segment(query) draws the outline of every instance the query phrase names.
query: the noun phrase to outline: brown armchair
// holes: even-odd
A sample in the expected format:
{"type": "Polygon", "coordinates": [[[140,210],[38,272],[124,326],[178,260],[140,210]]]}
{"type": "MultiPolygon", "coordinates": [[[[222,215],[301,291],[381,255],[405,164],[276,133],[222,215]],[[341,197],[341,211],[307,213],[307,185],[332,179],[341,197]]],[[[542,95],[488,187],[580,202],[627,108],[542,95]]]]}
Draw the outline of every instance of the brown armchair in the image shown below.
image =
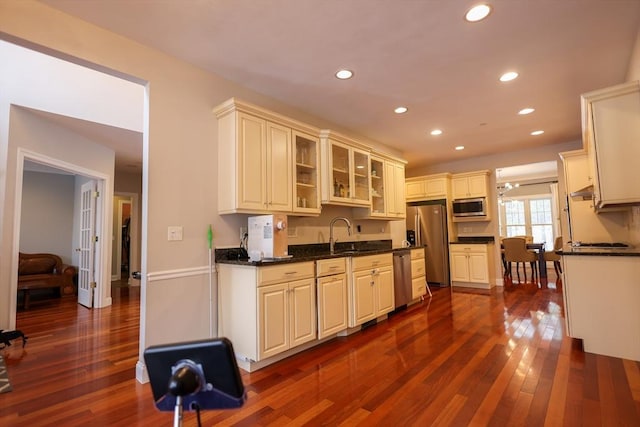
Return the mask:
{"type": "Polygon", "coordinates": [[[74,293],[74,286],[73,281],[76,274],[76,268],[63,263],[61,258],[57,255],[45,253],[30,254],[24,253],[19,253],[18,280],[17,290],[24,292],[24,309],[28,311],[30,304],[30,291],[36,289],[41,289],[52,288],[56,289],[59,295],[74,293]]]}
{"type": "Polygon", "coordinates": [[[519,279],[519,263],[523,262],[523,270],[525,282],[526,282],[526,262],[530,263],[532,270],[532,281],[537,271],[536,263],[537,261],[537,254],[526,249],[526,239],[522,237],[513,237],[511,238],[503,238],[502,243],[504,250],[504,260],[507,268],[506,275],[512,278],[512,262],[516,262],[516,272],[519,279]]]}

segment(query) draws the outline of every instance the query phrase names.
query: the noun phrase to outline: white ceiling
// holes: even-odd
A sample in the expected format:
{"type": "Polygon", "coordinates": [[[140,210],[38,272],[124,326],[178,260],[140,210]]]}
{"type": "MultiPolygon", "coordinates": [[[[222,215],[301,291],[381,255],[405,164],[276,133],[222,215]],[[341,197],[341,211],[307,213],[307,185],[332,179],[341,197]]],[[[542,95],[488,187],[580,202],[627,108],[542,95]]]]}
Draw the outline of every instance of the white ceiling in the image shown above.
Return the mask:
{"type": "Polygon", "coordinates": [[[545,179],[557,179],[558,175],[557,165],[557,161],[547,161],[514,166],[496,168],[496,183],[500,184],[508,182],[514,183],[517,181],[527,181],[545,179]]]}
{"type": "MultiPolygon", "coordinates": [[[[143,138],[142,133],[130,130],[79,119],[44,111],[22,107],[24,109],[37,117],[69,130],[97,143],[104,145],[114,150],[116,154],[116,163],[115,167],[118,172],[131,173],[138,174],[142,172],[142,150],[143,138]]],[[[25,169],[32,171],[55,173],[62,173],[62,171],[56,171],[42,165],[34,166],[31,161],[25,169]]]]}
{"type": "Polygon", "coordinates": [[[470,25],[462,19],[466,9],[477,1],[463,0],[322,0],[169,0],[161,1],[139,0],[42,0],[53,7],[197,65],[233,81],[369,138],[400,149],[412,167],[575,140],[580,137],[580,93],[624,82],[640,21],[640,0],[489,0],[494,12],[484,21],[470,25]],[[353,79],[339,82],[332,74],[344,66],[356,72],[353,79]],[[509,69],[518,71],[521,77],[509,83],[499,83],[498,76],[509,69]],[[537,109],[532,115],[518,116],[517,111],[529,105],[537,109]],[[396,115],[392,110],[401,104],[409,108],[408,114],[396,115]],[[432,128],[443,128],[444,134],[435,138],[428,134],[432,128]],[[542,136],[530,136],[531,130],[544,129],[542,136]],[[454,151],[456,145],[465,145],[465,151],[454,151]]]}

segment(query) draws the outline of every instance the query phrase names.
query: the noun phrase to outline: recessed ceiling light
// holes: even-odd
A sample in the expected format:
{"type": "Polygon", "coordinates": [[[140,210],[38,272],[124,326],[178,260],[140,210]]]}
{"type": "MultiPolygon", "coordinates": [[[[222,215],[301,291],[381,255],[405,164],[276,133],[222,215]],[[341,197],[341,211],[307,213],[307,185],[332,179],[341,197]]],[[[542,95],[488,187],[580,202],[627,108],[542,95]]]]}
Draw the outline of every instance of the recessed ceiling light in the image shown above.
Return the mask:
{"type": "Polygon", "coordinates": [[[518,73],[514,71],[510,71],[510,72],[505,73],[500,77],[500,81],[502,82],[506,82],[511,81],[518,77],[518,73]]]}
{"type": "Polygon", "coordinates": [[[531,132],[531,135],[534,136],[540,135],[544,133],[544,131],[542,130],[538,130],[531,132]]]}
{"type": "Polygon", "coordinates": [[[394,109],[394,112],[398,114],[402,114],[408,111],[408,108],[406,107],[401,106],[394,109]]]}
{"type": "Polygon", "coordinates": [[[443,131],[439,129],[435,129],[430,132],[430,134],[433,136],[437,136],[442,134],[443,132],[443,131]]]}
{"type": "Polygon", "coordinates": [[[535,109],[533,108],[528,107],[523,109],[518,112],[519,115],[526,115],[531,113],[535,111],[535,109]]]}
{"type": "Polygon", "coordinates": [[[469,22],[476,22],[480,21],[485,18],[489,15],[491,11],[491,7],[486,4],[479,4],[469,9],[465,15],[465,19],[469,22]]]}
{"type": "Polygon", "coordinates": [[[337,71],[335,75],[338,79],[348,79],[352,77],[353,76],[353,72],[349,70],[345,69],[340,69],[342,70],[337,71]]]}
{"type": "Polygon", "coordinates": [[[465,147],[463,146],[457,146],[456,145],[455,150],[461,151],[459,150],[464,150],[465,147]]]}

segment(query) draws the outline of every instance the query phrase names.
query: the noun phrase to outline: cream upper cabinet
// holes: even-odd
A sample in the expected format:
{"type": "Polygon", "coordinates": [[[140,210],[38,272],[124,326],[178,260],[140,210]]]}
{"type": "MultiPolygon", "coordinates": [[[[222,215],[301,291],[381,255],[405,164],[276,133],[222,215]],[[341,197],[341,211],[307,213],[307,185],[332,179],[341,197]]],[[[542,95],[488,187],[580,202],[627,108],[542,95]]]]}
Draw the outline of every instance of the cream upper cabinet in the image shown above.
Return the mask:
{"type": "Polygon", "coordinates": [[[345,137],[328,131],[321,131],[320,135],[321,145],[321,161],[324,169],[322,175],[322,203],[349,206],[361,206],[370,207],[371,201],[370,155],[367,147],[345,137]]]}
{"type": "Polygon", "coordinates": [[[471,198],[476,197],[487,197],[488,192],[487,188],[488,184],[488,177],[489,171],[482,171],[480,172],[475,172],[452,175],[451,181],[452,191],[452,198],[455,199],[471,198]]]}
{"type": "Polygon", "coordinates": [[[308,214],[319,214],[318,185],[317,139],[315,139],[316,164],[311,161],[314,137],[310,137],[319,131],[304,124],[244,102],[232,98],[214,109],[218,120],[218,210],[220,214],[239,213],[267,213],[276,212],[308,214]],[[296,150],[304,144],[308,145],[309,163],[298,164],[296,150]],[[299,193],[301,202],[303,198],[307,199],[307,209],[296,206],[299,193]],[[299,185],[308,177],[307,186],[299,185]],[[305,167],[310,175],[302,173],[305,167]],[[303,142],[305,138],[309,143],[303,142]]]}
{"type": "Polygon", "coordinates": [[[494,280],[493,245],[485,244],[452,244],[450,247],[450,264],[452,285],[457,286],[481,288],[488,289],[494,285],[494,280]]]}
{"type": "Polygon", "coordinates": [[[591,173],[595,202],[595,206],[599,208],[615,207],[620,204],[640,203],[640,186],[634,184],[640,181],[640,170],[637,159],[640,158],[640,101],[640,85],[638,80],[613,87],[582,94],[582,107],[583,143],[588,152],[591,168],[591,173]]]}
{"type": "MultiPolygon", "coordinates": [[[[268,122],[266,124],[267,135],[266,142],[266,165],[264,179],[266,185],[265,204],[267,211],[288,212],[292,212],[292,185],[293,175],[291,166],[292,162],[291,128],[268,122]]],[[[252,185],[256,185],[259,181],[243,182],[242,188],[247,188],[252,185]]],[[[254,176],[253,172],[247,171],[246,176],[254,176]]]]}
{"type": "Polygon", "coordinates": [[[368,208],[360,208],[354,209],[354,217],[361,218],[384,219],[398,219],[405,218],[406,214],[405,189],[404,184],[405,163],[401,160],[386,158],[372,154],[370,159],[371,163],[371,206],[368,208]]]}
{"type": "Polygon", "coordinates": [[[405,186],[406,192],[406,201],[434,200],[441,199],[445,199],[449,198],[450,188],[450,179],[451,175],[447,172],[442,174],[438,174],[426,176],[407,178],[405,186]]]}
{"type": "Polygon", "coordinates": [[[590,173],[590,168],[587,153],[585,150],[575,150],[573,151],[559,153],[563,163],[566,191],[568,195],[575,192],[581,191],[593,183],[590,173]]]}
{"type": "Polygon", "coordinates": [[[293,130],[293,138],[295,158],[295,167],[294,204],[293,211],[301,215],[309,214],[314,215],[319,215],[321,210],[320,197],[320,146],[318,138],[295,130],[293,130]]]}
{"type": "Polygon", "coordinates": [[[384,159],[371,155],[371,181],[372,185],[371,190],[371,200],[370,217],[386,217],[389,206],[391,201],[387,197],[385,190],[389,184],[389,176],[387,168],[386,170],[384,159]]]}
{"type": "Polygon", "coordinates": [[[387,215],[391,218],[406,218],[405,178],[405,164],[402,162],[391,160],[385,160],[385,176],[389,178],[387,186],[385,188],[385,196],[388,201],[387,215]]]}

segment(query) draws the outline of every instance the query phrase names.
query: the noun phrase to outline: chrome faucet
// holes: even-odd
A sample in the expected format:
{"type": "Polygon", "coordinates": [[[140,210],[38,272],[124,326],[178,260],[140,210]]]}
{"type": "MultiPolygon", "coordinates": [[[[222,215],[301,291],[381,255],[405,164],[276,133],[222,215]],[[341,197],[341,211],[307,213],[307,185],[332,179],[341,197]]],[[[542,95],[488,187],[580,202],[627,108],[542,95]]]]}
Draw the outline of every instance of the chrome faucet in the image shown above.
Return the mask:
{"type": "Polygon", "coordinates": [[[350,235],[352,234],[351,229],[352,224],[351,223],[349,219],[345,217],[336,217],[331,220],[330,225],[330,237],[329,239],[330,253],[334,255],[335,241],[333,237],[333,228],[335,223],[340,220],[344,221],[347,225],[348,234],[350,235]]]}

